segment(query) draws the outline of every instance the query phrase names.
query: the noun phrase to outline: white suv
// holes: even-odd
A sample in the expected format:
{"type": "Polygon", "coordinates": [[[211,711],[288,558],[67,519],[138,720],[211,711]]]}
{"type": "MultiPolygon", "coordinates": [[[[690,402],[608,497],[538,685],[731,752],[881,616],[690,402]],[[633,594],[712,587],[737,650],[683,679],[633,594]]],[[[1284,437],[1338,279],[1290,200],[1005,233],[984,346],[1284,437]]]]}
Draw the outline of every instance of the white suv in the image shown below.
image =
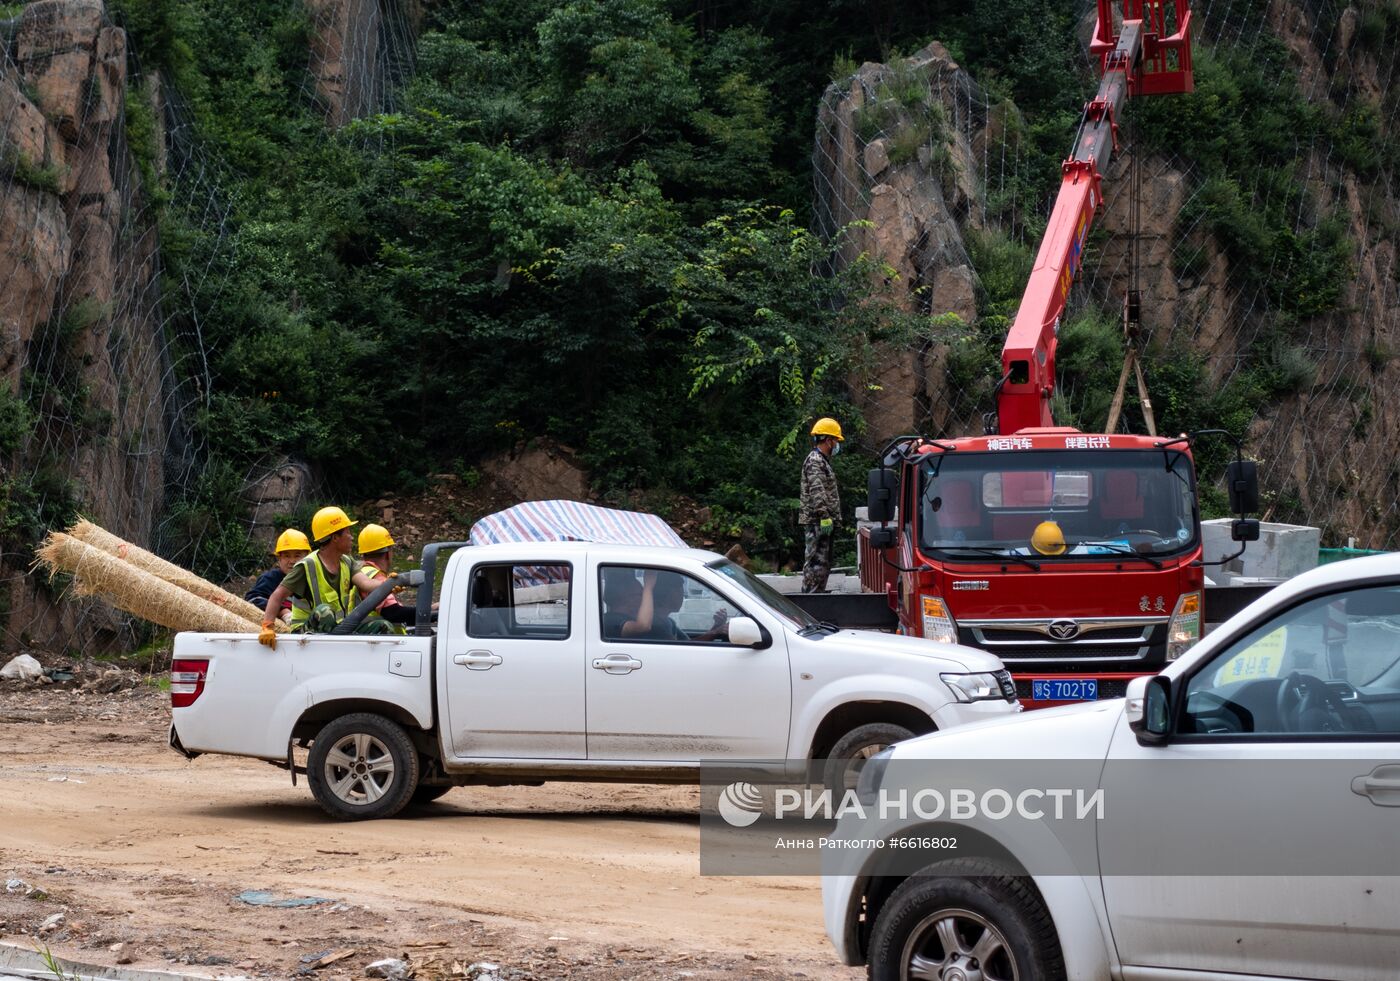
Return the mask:
{"type": "MultiPolygon", "coordinates": [[[[1041,822],[1019,830],[984,817],[958,823],[911,820],[881,835],[919,833],[927,840],[983,840],[1000,849],[1001,860],[936,855],[915,875],[892,873],[879,848],[840,857],[823,883],[827,931],[846,964],[868,964],[870,978],[975,981],[1296,978],[1381,981],[1400,977],[1400,554],[1327,565],[1280,586],[1222,626],[1158,675],[1133,681],[1126,699],[1046,710],[903,742],[867,765],[859,793],[874,794],[901,760],[1085,761],[1118,822],[1116,834],[1097,823],[1089,831],[1088,861],[1049,875],[1056,840],[1041,822]],[[1223,763],[1242,778],[1236,786],[1183,782],[1223,763]],[[1233,863],[1230,855],[1260,852],[1271,848],[1269,862],[1233,863]],[[1219,819],[1219,800],[1227,800],[1230,820],[1219,819]]],[[[845,826],[835,837],[858,838],[857,829],[845,826]]]]}

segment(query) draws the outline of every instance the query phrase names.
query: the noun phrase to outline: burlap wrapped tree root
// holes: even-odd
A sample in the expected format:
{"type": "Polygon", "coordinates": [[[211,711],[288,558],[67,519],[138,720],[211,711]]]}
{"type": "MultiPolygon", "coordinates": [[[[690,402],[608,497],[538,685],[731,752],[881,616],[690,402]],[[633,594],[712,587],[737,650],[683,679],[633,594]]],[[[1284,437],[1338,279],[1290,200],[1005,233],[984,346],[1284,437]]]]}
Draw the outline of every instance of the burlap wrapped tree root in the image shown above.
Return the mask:
{"type": "Polygon", "coordinates": [[[256,633],[258,628],[248,620],[105,551],[65,534],[56,532],[50,534],[35,555],[51,572],[65,571],[74,577],[73,590],[80,596],[97,596],[119,609],[148,621],[179,631],[256,633]]]}
{"type": "Polygon", "coordinates": [[[194,574],[108,532],[99,526],[85,520],[81,520],[68,529],[69,535],[174,585],[260,626],[264,618],[264,612],[245,600],[227,592],[194,574]]]}

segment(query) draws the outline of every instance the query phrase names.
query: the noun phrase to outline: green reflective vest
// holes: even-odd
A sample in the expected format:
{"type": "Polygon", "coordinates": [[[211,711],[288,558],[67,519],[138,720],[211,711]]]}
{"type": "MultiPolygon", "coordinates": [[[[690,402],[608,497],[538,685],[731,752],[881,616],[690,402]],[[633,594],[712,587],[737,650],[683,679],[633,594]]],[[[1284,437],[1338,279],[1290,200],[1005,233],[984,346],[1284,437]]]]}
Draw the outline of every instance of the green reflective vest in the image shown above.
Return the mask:
{"type": "Polygon", "coordinates": [[[317,549],[296,563],[304,569],[311,597],[309,601],[304,597],[294,597],[290,625],[293,630],[304,630],[315,608],[322,604],[329,606],[337,623],[343,620],[357,603],[357,592],[352,581],[351,563],[348,556],[341,559],[337,584],[333,584],[328,580],[317,549]]]}
{"type": "MultiPolygon", "coordinates": [[[[367,577],[373,580],[385,575],[380,569],[367,561],[360,571],[367,577]]],[[[406,630],[401,624],[389,624],[389,634],[406,635],[406,630]]],[[[369,614],[365,619],[382,619],[378,609],[369,614]]],[[[380,607],[390,602],[393,597],[392,593],[380,607]]]]}

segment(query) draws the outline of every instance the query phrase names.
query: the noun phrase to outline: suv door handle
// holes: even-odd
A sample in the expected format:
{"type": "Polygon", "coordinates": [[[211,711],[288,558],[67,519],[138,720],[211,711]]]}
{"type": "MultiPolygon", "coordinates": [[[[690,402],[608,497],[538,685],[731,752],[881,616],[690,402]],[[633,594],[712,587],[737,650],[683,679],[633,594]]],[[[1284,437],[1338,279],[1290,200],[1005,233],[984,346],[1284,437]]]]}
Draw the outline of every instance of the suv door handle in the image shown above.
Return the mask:
{"type": "Polygon", "coordinates": [[[592,668],[612,674],[626,674],[643,667],[643,663],[627,654],[612,654],[605,657],[592,659],[592,668]]]}
{"type": "Polygon", "coordinates": [[[1374,805],[1388,807],[1400,807],[1400,764],[1391,763],[1378,765],[1369,774],[1355,777],[1351,784],[1352,793],[1370,798],[1374,805]]]}
{"type": "Polygon", "coordinates": [[[470,670],[488,670],[492,667],[502,663],[502,657],[488,651],[480,650],[476,650],[461,654],[453,656],[454,664],[466,666],[470,670]]]}

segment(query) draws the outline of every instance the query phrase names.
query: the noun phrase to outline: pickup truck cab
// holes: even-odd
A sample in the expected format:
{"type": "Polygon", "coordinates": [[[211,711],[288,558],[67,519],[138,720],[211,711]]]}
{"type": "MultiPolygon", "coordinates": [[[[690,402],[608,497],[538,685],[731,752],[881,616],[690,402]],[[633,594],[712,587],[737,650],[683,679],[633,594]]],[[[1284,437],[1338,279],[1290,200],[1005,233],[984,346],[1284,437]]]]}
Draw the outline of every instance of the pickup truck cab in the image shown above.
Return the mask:
{"type": "MultiPolygon", "coordinates": [[[[845,818],[832,837],[864,842],[937,841],[939,848],[910,855],[922,868],[893,868],[881,846],[836,855],[822,881],[827,931],[844,963],[868,965],[870,979],[1113,981],[1310,978],[1361,981],[1396,978],[1400,953],[1400,554],[1330,563],[1273,588],[1156,675],[1134,679],[1123,699],[1051,709],[902,742],[869,760],[855,793],[862,799],[894,797],[950,759],[981,770],[1013,764],[1087,770],[1108,815],[1088,826],[1087,850],[1072,852],[1076,839],[1039,820],[992,820],[983,812],[957,822],[896,813],[886,822],[845,818]]],[[[997,785],[1019,801],[1027,785],[997,785]]]]}
{"type": "Polygon", "coordinates": [[[701,761],[766,761],[789,775],[822,760],[820,777],[832,786],[853,786],[861,761],[899,739],[1020,711],[1009,676],[995,656],[955,645],[835,627],[815,620],[740,566],[711,551],[575,542],[428,545],[424,553],[417,626],[408,636],[282,635],[270,651],[251,635],[182,633],[176,637],[172,669],[172,747],[188,756],[216,753],[262,758],[305,775],[325,812],[338,819],[382,818],[466,784],[538,783],[546,780],[698,782],[701,761]],[[449,549],[435,622],[430,611],[439,552],[449,549]]]}

